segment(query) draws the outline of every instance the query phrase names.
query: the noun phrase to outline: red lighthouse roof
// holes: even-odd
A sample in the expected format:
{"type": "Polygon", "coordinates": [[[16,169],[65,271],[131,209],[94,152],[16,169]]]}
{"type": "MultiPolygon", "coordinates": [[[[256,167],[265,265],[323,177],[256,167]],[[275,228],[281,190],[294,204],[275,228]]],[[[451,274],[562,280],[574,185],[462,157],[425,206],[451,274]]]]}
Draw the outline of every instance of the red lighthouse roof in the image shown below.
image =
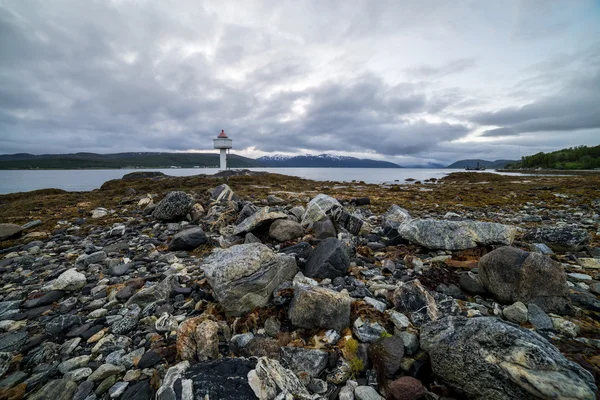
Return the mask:
{"type": "Polygon", "coordinates": [[[225,133],[223,129],[220,134],[219,134],[217,138],[228,138],[228,137],[225,133]]]}

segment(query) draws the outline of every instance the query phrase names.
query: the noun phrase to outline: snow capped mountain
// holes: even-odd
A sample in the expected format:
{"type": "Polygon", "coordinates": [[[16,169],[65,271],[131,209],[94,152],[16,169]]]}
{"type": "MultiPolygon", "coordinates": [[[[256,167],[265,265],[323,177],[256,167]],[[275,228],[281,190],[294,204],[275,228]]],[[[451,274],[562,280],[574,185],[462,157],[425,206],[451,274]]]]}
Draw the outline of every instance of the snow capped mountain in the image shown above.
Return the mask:
{"type": "Polygon", "coordinates": [[[312,155],[308,154],[299,156],[289,156],[278,154],[268,156],[264,156],[257,159],[262,164],[267,167],[327,167],[350,168],[399,168],[401,167],[390,162],[366,159],[360,159],[355,157],[332,155],[334,154],[326,154],[312,155]]]}

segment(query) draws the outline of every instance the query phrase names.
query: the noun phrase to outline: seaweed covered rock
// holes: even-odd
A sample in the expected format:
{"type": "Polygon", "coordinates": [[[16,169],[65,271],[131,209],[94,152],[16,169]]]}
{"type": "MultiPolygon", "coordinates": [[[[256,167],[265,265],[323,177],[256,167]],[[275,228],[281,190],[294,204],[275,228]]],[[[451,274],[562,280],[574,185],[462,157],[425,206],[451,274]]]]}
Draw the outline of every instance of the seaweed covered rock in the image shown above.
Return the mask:
{"type": "Polygon", "coordinates": [[[229,315],[241,315],[257,307],[262,307],[268,304],[274,290],[284,281],[291,280],[297,272],[297,266],[294,257],[275,253],[265,245],[256,243],[236,245],[224,250],[217,249],[206,259],[202,267],[218,301],[229,315]]]}
{"type": "Polygon", "coordinates": [[[551,344],[538,334],[493,317],[469,318],[448,316],[424,325],[421,331],[421,347],[429,354],[433,373],[466,398],[471,399],[501,400],[510,399],[582,399],[591,400],[595,398],[595,388],[593,376],[578,365],[568,360],[551,344]]]}
{"type": "Polygon", "coordinates": [[[481,246],[497,244],[509,245],[513,242],[516,232],[516,228],[512,226],[496,223],[473,221],[454,221],[427,219],[413,219],[402,223],[398,229],[401,237],[409,241],[420,245],[429,249],[462,250],[481,246]]]}
{"type": "Polygon", "coordinates": [[[567,306],[567,290],[566,275],[561,265],[542,253],[531,253],[512,247],[502,247],[483,256],[479,262],[479,278],[484,287],[500,302],[511,303],[519,301],[525,303],[535,303],[546,312],[564,312],[567,306]]]}

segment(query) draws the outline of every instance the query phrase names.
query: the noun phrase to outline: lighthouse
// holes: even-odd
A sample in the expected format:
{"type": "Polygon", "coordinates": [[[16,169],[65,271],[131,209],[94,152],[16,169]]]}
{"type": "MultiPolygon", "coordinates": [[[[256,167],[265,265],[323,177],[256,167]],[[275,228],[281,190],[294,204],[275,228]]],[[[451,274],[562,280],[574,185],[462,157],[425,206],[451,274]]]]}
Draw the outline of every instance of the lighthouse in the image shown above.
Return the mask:
{"type": "Polygon", "coordinates": [[[223,129],[219,135],[218,135],[216,139],[213,139],[214,144],[214,148],[220,150],[220,169],[223,170],[227,169],[227,154],[226,156],[227,149],[232,149],[232,139],[229,139],[225,133],[223,129]]]}

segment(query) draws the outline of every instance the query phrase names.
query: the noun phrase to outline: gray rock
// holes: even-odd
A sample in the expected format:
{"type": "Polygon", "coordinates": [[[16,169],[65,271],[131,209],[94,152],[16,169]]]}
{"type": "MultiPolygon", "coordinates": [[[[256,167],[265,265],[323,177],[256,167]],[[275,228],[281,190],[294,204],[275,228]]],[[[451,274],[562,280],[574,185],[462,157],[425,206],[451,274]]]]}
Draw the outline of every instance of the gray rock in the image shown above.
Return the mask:
{"type": "Polygon", "coordinates": [[[143,380],[131,385],[127,388],[125,392],[120,398],[120,400],[153,400],[154,398],[155,392],[148,380],[143,380]]]}
{"type": "Polygon", "coordinates": [[[288,241],[304,236],[304,230],[301,225],[297,222],[287,219],[279,219],[274,221],[270,226],[269,231],[269,236],[274,239],[281,242],[288,241]]]}
{"type": "Polygon", "coordinates": [[[2,241],[18,237],[22,234],[23,229],[21,226],[13,224],[7,223],[0,223],[0,241],[2,241]]]}
{"type": "Polygon", "coordinates": [[[112,398],[117,398],[121,396],[125,391],[129,385],[129,382],[117,382],[108,390],[109,396],[112,398]]]}
{"type": "Polygon", "coordinates": [[[567,296],[566,275],[561,265],[548,257],[539,253],[529,253],[516,248],[508,247],[502,247],[491,252],[482,257],[479,262],[479,278],[484,287],[500,302],[511,303],[518,301],[536,304],[546,311],[563,313],[567,305],[567,296]]]}
{"type": "Polygon", "coordinates": [[[52,304],[52,303],[56,302],[64,297],[65,293],[62,291],[53,291],[42,294],[42,296],[33,298],[25,301],[22,307],[27,309],[36,308],[52,304]]]}
{"type": "Polygon", "coordinates": [[[64,361],[58,365],[58,370],[64,374],[72,370],[80,368],[85,366],[89,363],[90,359],[90,355],[84,355],[76,357],[64,361]]]}
{"type": "Polygon", "coordinates": [[[77,291],[81,289],[85,286],[86,282],[86,276],[82,273],[78,272],[75,268],[73,268],[66,271],[61,274],[53,281],[44,286],[42,290],[47,290],[49,291],[54,290],[77,291]]]}
{"type": "Polygon", "coordinates": [[[38,226],[42,225],[42,221],[40,220],[35,220],[28,222],[22,226],[22,229],[25,230],[31,229],[38,226]]]}
{"type": "Polygon", "coordinates": [[[78,316],[70,314],[56,316],[45,324],[45,330],[48,335],[58,336],[69,331],[71,328],[82,324],[82,318],[78,316]]]}
{"type": "Polygon", "coordinates": [[[111,376],[120,374],[125,372],[125,367],[121,366],[118,366],[110,364],[101,364],[87,379],[92,382],[96,382],[101,381],[111,376]]]}
{"type": "Polygon", "coordinates": [[[399,228],[399,234],[404,239],[430,249],[460,250],[472,248],[479,246],[493,245],[498,244],[509,245],[513,242],[516,232],[516,227],[496,223],[473,221],[451,221],[428,219],[414,219],[404,222],[399,228]]]}
{"type": "Polygon", "coordinates": [[[460,288],[467,293],[473,295],[484,295],[488,294],[487,290],[484,288],[479,279],[478,276],[469,271],[465,273],[461,274],[459,281],[460,288]]]}
{"type": "Polygon", "coordinates": [[[136,293],[127,301],[126,306],[134,304],[145,306],[151,303],[169,299],[171,293],[177,286],[177,277],[174,275],[170,275],[158,284],[152,286],[141,290],[136,293]]]}
{"type": "Polygon", "coordinates": [[[424,323],[441,318],[443,315],[434,298],[425,287],[421,284],[419,280],[414,280],[406,283],[399,282],[393,294],[393,302],[396,308],[399,312],[408,314],[412,323],[416,326],[420,326],[424,323]]]}
{"type": "Polygon", "coordinates": [[[550,247],[552,250],[561,252],[568,251],[577,251],[590,242],[590,235],[585,230],[568,226],[546,226],[536,228],[529,231],[522,237],[524,241],[536,243],[543,243],[550,247]]]}
{"type": "Polygon", "coordinates": [[[330,218],[325,218],[314,222],[312,227],[314,234],[315,238],[322,240],[331,237],[335,238],[337,235],[337,233],[334,225],[330,218]]]}
{"type": "Polygon", "coordinates": [[[520,302],[516,302],[511,305],[504,308],[502,313],[505,319],[518,324],[527,322],[528,318],[528,311],[527,307],[524,303],[520,302]]]}
{"type": "Polygon", "coordinates": [[[84,266],[87,267],[92,264],[97,264],[101,263],[105,261],[107,257],[107,253],[103,251],[98,251],[91,254],[82,256],[76,261],[79,263],[83,263],[84,266]]]}
{"type": "Polygon", "coordinates": [[[247,232],[244,238],[244,244],[258,243],[262,243],[261,240],[252,233],[251,232],[247,232]]]}
{"type": "Polygon", "coordinates": [[[75,392],[77,388],[77,384],[75,382],[64,379],[60,379],[58,380],[53,380],[49,382],[36,392],[27,398],[34,400],[63,400],[72,399],[75,392]]]}
{"type": "Polygon", "coordinates": [[[395,204],[392,204],[389,209],[384,216],[384,221],[388,223],[397,227],[401,224],[412,219],[409,212],[405,209],[395,204]]]}
{"type": "Polygon", "coordinates": [[[180,232],[175,235],[172,240],[169,244],[169,251],[192,250],[203,244],[207,243],[207,239],[206,235],[203,230],[199,227],[195,227],[180,232]]]}
{"type": "Polygon", "coordinates": [[[284,368],[278,361],[269,359],[265,357],[260,357],[254,370],[248,372],[248,383],[257,398],[262,399],[275,399],[279,394],[288,394],[291,398],[308,400],[312,398],[308,391],[293,372],[284,368]]]}
{"type": "Polygon", "coordinates": [[[527,317],[529,322],[534,326],[537,331],[547,331],[554,330],[554,327],[551,318],[539,307],[534,303],[528,304],[528,310],[527,317]]]}
{"type": "Polygon", "coordinates": [[[314,222],[321,220],[333,215],[337,212],[342,209],[341,204],[333,197],[323,194],[317,194],[308,204],[302,219],[301,223],[303,227],[311,228],[314,222]]]}
{"type": "Polygon", "coordinates": [[[211,190],[211,199],[212,199],[218,202],[235,201],[239,201],[240,199],[227,184],[222,184],[211,190]]]}
{"type": "Polygon", "coordinates": [[[314,278],[334,278],[345,275],[350,263],[346,246],[343,242],[335,238],[327,238],[320,243],[310,254],[307,259],[304,274],[309,277],[314,278]]]}
{"type": "Polygon", "coordinates": [[[350,325],[350,319],[351,299],[347,293],[341,293],[328,289],[320,287],[296,286],[294,292],[294,296],[290,305],[288,316],[294,325],[303,328],[316,328],[333,329],[339,332],[350,325]]]}
{"type": "Polygon", "coordinates": [[[407,331],[403,331],[398,334],[402,339],[404,345],[405,353],[410,356],[415,354],[419,348],[419,340],[418,336],[414,333],[407,331]]]}
{"type": "Polygon", "coordinates": [[[297,271],[297,266],[294,258],[283,254],[276,254],[266,246],[261,244],[241,244],[222,250],[218,249],[206,258],[202,267],[218,301],[229,315],[241,315],[257,307],[262,307],[268,304],[274,290],[284,281],[291,280],[297,271]]]}
{"type": "Polygon", "coordinates": [[[368,355],[373,365],[383,367],[383,372],[386,377],[390,378],[394,376],[400,367],[405,353],[405,345],[400,335],[396,335],[389,337],[379,338],[376,342],[369,346],[368,351],[368,355]]]}
{"type": "Polygon", "coordinates": [[[542,337],[533,332],[502,321],[494,317],[467,318],[461,317],[447,317],[425,324],[421,330],[421,346],[430,356],[433,373],[460,394],[471,399],[485,399],[494,400],[543,398],[594,399],[595,386],[593,376],[578,365],[566,359],[558,350],[542,337]]]}
{"type": "Polygon", "coordinates": [[[109,274],[112,276],[121,276],[127,274],[129,271],[134,265],[133,263],[126,263],[124,264],[119,264],[112,266],[109,267],[109,274]]]}
{"type": "Polygon", "coordinates": [[[325,351],[314,349],[308,349],[296,347],[281,347],[281,361],[283,365],[291,370],[298,375],[302,374],[306,374],[312,377],[318,377],[327,365],[329,354],[325,351]]]}
{"type": "Polygon", "coordinates": [[[385,400],[385,398],[379,395],[375,389],[374,389],[370,386],[357,386],[354,391],[354,395],[357,400],[385,400]]]}
{"type": "Polygon", "coordinates": [[[115,322],[111,326],[111,330],[114,334],[121,335],[128,333],[135,329],[137,327],[139,318],[141,311],[140,307],[136,304],[131,304],[123,309],[120,313],[123,317],[115,322]]]}
{"type": "Polygon", "coordinates": [[[73,400],[84,400],[89,396],[87,395],[91,394],[94,388],[94,383],[89,381],[82,381],[84,382],[80,383],[75,392],[73,396],[73,400]]]}
{"type": "Polygon", "coordinates": [[[257,212],[253,214],[245,219],[238,225],[234,229],[232,233],[234,235],[239,235],[244,233],[249,232],[261,226],[269,223],[278,219],[284,219],[288,216],[284,213],[279,211],[270,211],[269,207],[264,207],[257,212]]]}
{"type": "Polygon", "coordinates": [[[377,321],[372,321],[359,317],[354,322],[352,330],[354,334],[361,342],[366,343],[371,343],[377,341],[386,331],[384,327],[380,325],[377,321]]]}
{"type": "Polygon", "coordinates": [[[171,221],[183,219],[189,212],[193,204],[191,198],[186,193],[179,191],[174,191],[169,193],[157,204],[152,213],[152,216],[157,219],[163,221],[171,221]]]}

